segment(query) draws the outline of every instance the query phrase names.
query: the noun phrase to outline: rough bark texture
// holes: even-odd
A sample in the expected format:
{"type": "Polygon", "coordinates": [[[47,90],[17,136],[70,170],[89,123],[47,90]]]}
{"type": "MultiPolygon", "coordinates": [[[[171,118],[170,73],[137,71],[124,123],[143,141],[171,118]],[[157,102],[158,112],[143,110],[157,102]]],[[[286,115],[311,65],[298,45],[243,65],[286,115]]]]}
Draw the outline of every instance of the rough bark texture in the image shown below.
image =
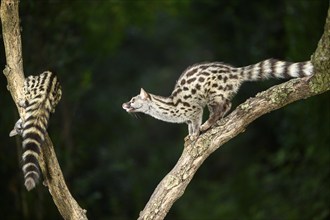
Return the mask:
{"type": "Polygon", "coordinates": [[[315,69],[315,75],[310,79],[305,78],[301,79],[294,79],[282,84],[273,87],[256,95],[237,107],[232,113],[225,118],[219,121],[216,126],[202,135],[193,143],[186,141],[184,150],[176,165],[164,178],[158,185],[144,209],[140,214],[138,220],[157,220],[164,219],[174,202],[183,195],[184,191],[198,169],[207,157],[225,143],[240,133],[244,131],[247,126],[257,118],[265,114],[298,100],[307,98],[330,90],[330,7],[329,9],[324,33],[320,40],[317,48],[312,57],[312,61],[315,69]]]}
{"type": "MultiPolygon", "coordinates": [[[[19,2],[18,0],[2,0],[1,5],[1,17],[3,38],[5,49],[7,65],[3,71],[7,79],[8,85],[7,87],[11,94],[21,116],[23,113],[22,109],[17,105],[18,101],[22,96],[22,91],[24,80],[22,49],[20,31],[19,12],[18,8],[19,2]]],[[[43,151],[42,152],[40,164],[44,179],[44,183],[48,188],[51,195],[60,213],[64,219],[72,219],[76,220],[81,219],[87,219],[86,215],[86,211],[81,208],[72,196],[67,187],[64,180],[63,175],[57,160],[53,145],[48,135],[45,136],[45,141],[42,147],[43,151]]]]}

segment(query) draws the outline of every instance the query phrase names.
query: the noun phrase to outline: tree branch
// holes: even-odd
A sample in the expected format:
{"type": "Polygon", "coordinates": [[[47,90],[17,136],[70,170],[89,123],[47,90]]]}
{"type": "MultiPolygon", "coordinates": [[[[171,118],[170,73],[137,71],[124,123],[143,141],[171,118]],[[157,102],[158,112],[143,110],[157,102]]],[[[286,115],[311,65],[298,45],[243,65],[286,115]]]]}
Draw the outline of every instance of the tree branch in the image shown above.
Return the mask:
{"type": "MultiPolygon", "coordinates": [[[[22,98],[22,90],[24,82],[23,62],[22,55],[22,48],[20,32],[19,12],[18,8],[19,2],[18,0],[2,0],[1,5],[1,18],[4,44],[7,64],[3,72],[7,79],[8,85],[7,87],[10,92],[21,117],[24,113],[21,108],[17,104],[19,99],[22,98]]],[[[64,219],[87,219],[86,211],[81,208],[72,196],[66,185],[63,175],[57,160],[53,145],[47,133],[45,136],[45,141],[43,144],[39,163],[43,174],[45,186],[47,186],[55,204],[64,219]]]]}
{"type": "Polygon", "coordinates": [[[139,220],[157,220],[164,219],[174,202],[182,196],[189,183],[198,169],[207,158],[212,153],[225,143],[239,134],[239,133],[244,132],[246,127],[257,118],[265,114],[285,106],[295,101],[307,98],[330,90],[330,9],[329,7],[328,15],[325,26],[325,31],[312,58],[315,73],[312,78],[294,79],[279,85],[273,87],[256,95],[237,107],[233,112],[223,119],[217,122],[216,126],[202,135],[194,142],[186,142],[185,147],[182,154],[174,168],[170,171],[158,185],[142,212],[140,213],[139,220]]]}

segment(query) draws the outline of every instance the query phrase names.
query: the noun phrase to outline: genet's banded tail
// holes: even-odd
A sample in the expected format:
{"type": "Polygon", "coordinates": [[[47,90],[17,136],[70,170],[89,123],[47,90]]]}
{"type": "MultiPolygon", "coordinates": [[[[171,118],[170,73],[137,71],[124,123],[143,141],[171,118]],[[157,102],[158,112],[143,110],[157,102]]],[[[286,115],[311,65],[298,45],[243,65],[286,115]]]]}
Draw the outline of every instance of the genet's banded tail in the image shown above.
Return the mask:
{"type": "Polygon", "coordinates": [[[22,168],[24,176],[26,189],[29,191],[35,187],[39,181],[41,173],[39,166],[39,157],[41,150],[41,145],[43,141],[44,137],[43,129],[39,126],[35,126],[32,120],[27,120],[24,126],[23,135],[23,153],[22,157],[23,161],[23,166],[22,168]]]}
{"type": "Polygon", "coordinates": [[[300,62],[295,63],[277,60],[275,59],[268,59],[252,65],[243,67],[237,68],[239,74],[243,79],[245,81],[254,81],[271,78],[293,78],[304,77],[313,75],[313,66],[310,61],[300,62]]]}

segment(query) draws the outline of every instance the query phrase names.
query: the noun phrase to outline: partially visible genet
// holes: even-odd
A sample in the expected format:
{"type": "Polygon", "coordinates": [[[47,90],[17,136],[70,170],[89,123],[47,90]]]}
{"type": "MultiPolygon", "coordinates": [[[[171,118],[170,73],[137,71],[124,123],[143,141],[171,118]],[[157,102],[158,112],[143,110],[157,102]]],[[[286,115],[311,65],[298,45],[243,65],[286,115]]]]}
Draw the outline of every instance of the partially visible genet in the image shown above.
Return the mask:
{"type": "Polygon", "coordinates": [[[14,128],[9,135],[13,136],[18,134],[22,136],[23,142],[22,168],[24,176],[26,189],[30,191],[32,189],[36,186],[40,178],[39,156],[42,149],[42,145],[45,139],[46,130],[48,125],[50,114],[55,112],[55,108],[61,98],[62,93],[60,84],[55,74],[47,71],[37,76],[30,76],[25,79],[23,88],[24,98],[17,104],[24,109],[22,116],[16,123],[14,128]]]}

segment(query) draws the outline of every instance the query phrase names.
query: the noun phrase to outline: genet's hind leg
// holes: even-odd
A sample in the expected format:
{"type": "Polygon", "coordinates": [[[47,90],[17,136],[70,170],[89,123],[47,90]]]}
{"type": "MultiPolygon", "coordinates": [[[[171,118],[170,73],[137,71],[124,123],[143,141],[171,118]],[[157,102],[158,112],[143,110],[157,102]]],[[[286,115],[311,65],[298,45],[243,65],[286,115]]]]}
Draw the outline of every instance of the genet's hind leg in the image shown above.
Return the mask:
{"type": "Polygon", "coordinates": [[[208,106],[210,113],[208,120],[200,127],[200,131],[203,132],[207,130],[212,126],[214,125],[216,121],[223,117],[230,109],[231,108],[231,104],[229,100],[225,100],[218,103],[213,102],[213,103],[208,105],[208,106]]]}
{"type": "Polygon", "coordinates": [[[230,100],[227,100],[226,98],[225,102],[224,106],[223,104],[222,115],[219,117],[221,118],[225,116],[231,108],[231,104],[230,100]]]}
{"type": "Polygon", "coordinates": [[[200,127],[202,123],[202,118],[203,112],[201,108],[198,112],[197,110],[196,113],[192,118],[192,120],[187,121],[189,133],[189,138],[190,140],[194,140],[198,138],[200,131],[200,127]]]}

